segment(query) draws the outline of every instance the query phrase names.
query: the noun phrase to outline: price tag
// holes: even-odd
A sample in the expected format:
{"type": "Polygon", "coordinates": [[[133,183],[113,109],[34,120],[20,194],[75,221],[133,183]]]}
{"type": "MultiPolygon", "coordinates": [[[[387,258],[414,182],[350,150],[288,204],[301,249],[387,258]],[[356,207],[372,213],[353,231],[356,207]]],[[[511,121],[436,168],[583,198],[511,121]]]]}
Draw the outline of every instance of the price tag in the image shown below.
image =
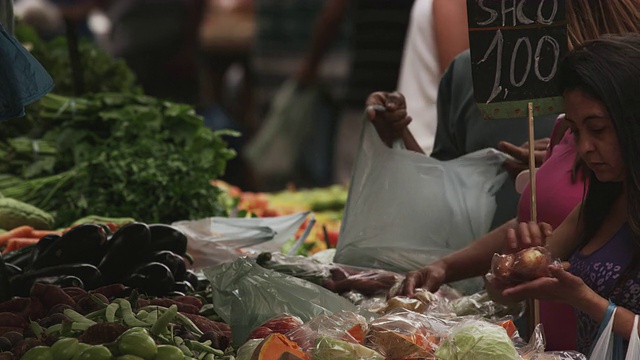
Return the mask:
{"type": "Polygon", "coordinates": [[[470,50],[475,97],[485,118],[491,119],[527,117],[527,102],[534,102],[534,116],[562,113],[562,101],[555,81],[560,63],[567,51],[567,38],[565,8],[565,0],[467,0],[469,26],[470,50]]]}

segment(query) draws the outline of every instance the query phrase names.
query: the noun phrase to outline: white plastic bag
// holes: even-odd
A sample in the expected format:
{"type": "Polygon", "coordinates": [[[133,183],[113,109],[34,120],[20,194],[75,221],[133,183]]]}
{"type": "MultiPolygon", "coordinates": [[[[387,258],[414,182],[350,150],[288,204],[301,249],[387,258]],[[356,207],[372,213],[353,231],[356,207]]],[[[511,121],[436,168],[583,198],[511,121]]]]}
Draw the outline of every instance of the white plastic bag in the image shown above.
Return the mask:
{"type": "Polygon", "coordinates": [[[416,269],[455,250],[462,248],[488,231],[496,208],[495,194],[508,176],[501,166],[507,156],[493,149],[481,150],[450,161],[442,161],[403,149],[389,148],[381,141],[373,126],[364,119],[359,152],[351,183],[334,262],[365,267],[380,268],[401,273],[416,269]]]}
{"type": "Polygon", "coordinates": [[[634,320],[633,329],[630,338],[625,360],[635,360],[640,359],[640,338],[638,332],[638,324],[640,315],[635,315],[634,320]]]}
{"type": "Polygon", "coordinates": [[[609,360],[613,360],[614,348],[614,337],[612,333],[614,320],[617,307],[611,307],[610,305],[610,309],[606,312],[611,314],[607,319],[606,315],[604,321],[608,321],[605,326],[600,333],[600,334],[595,343],[591,353],[590,359],[609,360]]]}

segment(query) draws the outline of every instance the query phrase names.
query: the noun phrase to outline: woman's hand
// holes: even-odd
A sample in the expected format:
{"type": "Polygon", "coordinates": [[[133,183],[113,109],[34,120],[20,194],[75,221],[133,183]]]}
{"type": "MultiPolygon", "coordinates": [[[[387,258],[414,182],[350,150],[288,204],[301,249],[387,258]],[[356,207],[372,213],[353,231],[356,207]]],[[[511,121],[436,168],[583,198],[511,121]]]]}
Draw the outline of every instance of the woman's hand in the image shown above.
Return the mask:
{"type": "Polygon", "coordinates": [[[447,269],[445,263],[441,261],[437,261],[425,266],[417,271],[408,272],[397,293],[389,294],[389,297],[398,296],[402,296],[413,297],[417,288],[423,288],[430,292],[435,293],[445,282],[447,269]]]}
{"type": "Polygon", "coordinates": [[[506,298],[519,301],[526,299],[533,299],[548,300],[562,302],[573,305],[583,300],[591,290],[580,277],[573,275],[564,269],[568,266],[550,265],[549,268],[550,277],[544,277],[503,289],[501,295],[506,298]]]}
{"type": "Polygon", "coordinates": [[[507,230],[507,241],[505,253],[514,253],[526,248],[537,246],[545,246],[547,239],[553,234],[553,229],[550,224],[546,223],[520,222],[517,227],[507,230]]]}
{"type": "MultiPolygon", "coordinates": [[[[523,171],[529,169],[529,143],[527,142],[520,146],[517,146],[511,143],[502,140],[498,145],[498,149],[507,154],[512,156],[514,159],[507,159],[503,164],[503,168],[506,169],[512,179],[514,179],[523,171]]],[[[534,148],[535,166],[538,167],[542,165],[550,143],[550,138],[544,138],[542,139],[538,139],[534,141],[534,148]]]]}
{"type": "Polygon", "coordinates": [[[366,106],[366,113],[368,118],[372,123],[381,139],[387,146],[391,147],[394,141],[402,138],[403,134],[412,120],[407,114],[405,98],[401,93],[397,92],[390,93],[386,92],[374,92],[367,97],[366,106]]]}

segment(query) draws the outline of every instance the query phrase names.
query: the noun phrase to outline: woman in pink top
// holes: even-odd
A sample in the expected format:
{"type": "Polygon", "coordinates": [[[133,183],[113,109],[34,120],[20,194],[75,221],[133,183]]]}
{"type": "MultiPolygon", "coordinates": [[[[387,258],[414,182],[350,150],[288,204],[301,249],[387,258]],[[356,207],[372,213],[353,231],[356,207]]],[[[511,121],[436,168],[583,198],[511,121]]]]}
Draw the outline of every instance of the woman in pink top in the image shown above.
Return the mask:
{"type": "MultiPolygon", "coordinates": [[[[536,193],[537,215],[538,221],[550,224],[554,229],[558,227],[575,207],[580,203],[586,190],[585,183],[586,175],[582,172],[584,167],[576,165],[577,154],[573,135],[564,122],[564,116],[560,116],[556,122],[552,135],[552,141],[547,151],[547,155],[543,165],[536,172],[536,193]],[[553,141],[559,137],[559,141],[553,141]]],[[[540,321],[543,325],[548,350],[576,350],[576,317],[573,308],[569,305],[561,303],[545,301],[539,301],[540,321]]],[[[522,192],[518,208],[518,221],[523,222],[531,222],[531,200],[529,183],[522,192]]]]}

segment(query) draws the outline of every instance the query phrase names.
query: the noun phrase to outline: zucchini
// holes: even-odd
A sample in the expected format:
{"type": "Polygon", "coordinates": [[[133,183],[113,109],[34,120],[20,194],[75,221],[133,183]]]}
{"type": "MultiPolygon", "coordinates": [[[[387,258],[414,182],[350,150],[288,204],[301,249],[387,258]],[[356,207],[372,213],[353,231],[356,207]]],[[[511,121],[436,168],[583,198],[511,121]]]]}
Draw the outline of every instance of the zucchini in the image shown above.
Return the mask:
{"type": "Polygon", "coordinates": [[[52,215],[32,205],[10,198],[0,198],[0,228],[5,229],[12,229],[20,226],[27,225],[37,229],[49,229],[53,226],[54,220],[52,215]]]}

